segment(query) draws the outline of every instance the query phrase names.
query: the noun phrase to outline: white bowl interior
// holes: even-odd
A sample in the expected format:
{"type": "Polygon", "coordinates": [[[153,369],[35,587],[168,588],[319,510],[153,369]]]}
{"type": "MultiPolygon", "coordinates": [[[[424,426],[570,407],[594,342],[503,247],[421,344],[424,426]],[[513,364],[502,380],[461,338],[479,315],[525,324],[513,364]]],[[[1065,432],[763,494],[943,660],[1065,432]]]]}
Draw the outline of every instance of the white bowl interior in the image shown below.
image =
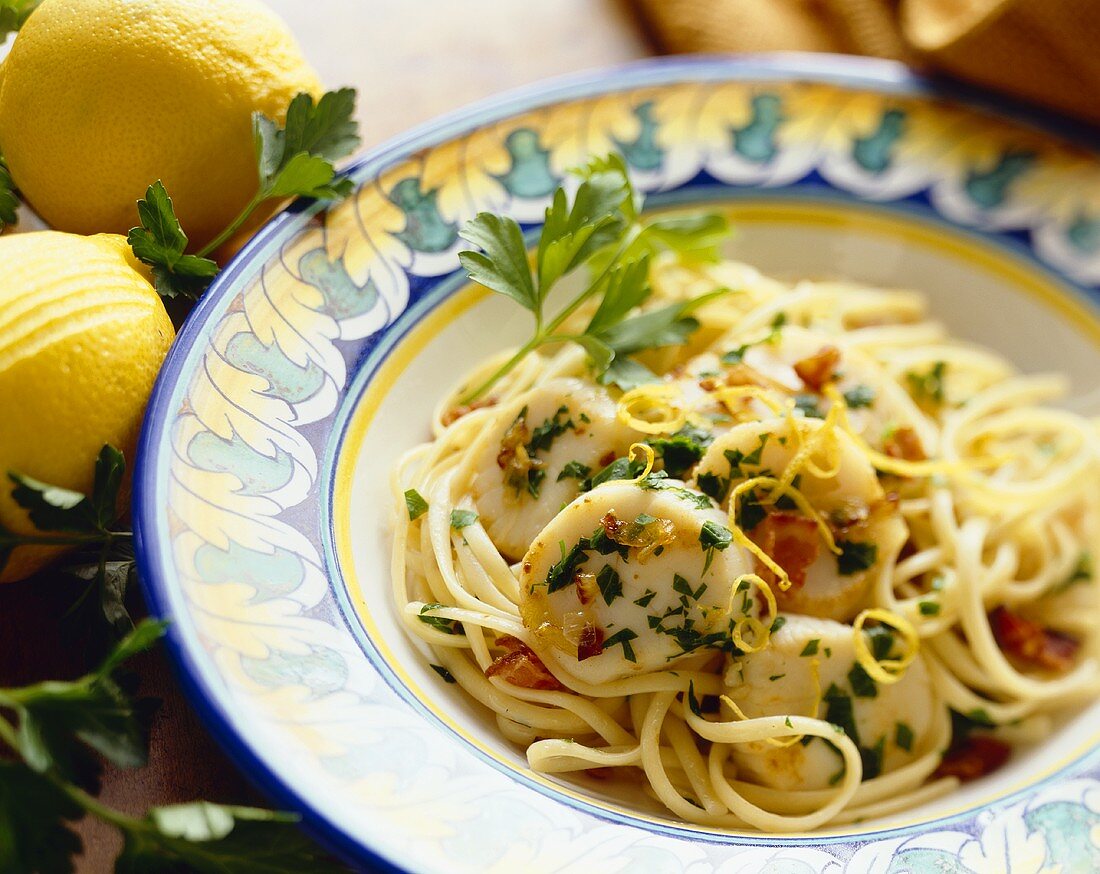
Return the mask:
{"type": "MultiPolygon", "coordinates": [[[[956,336],[993,347],[1026,372],[1061,370],[1071,378],[1077,406],[1086,412],[1100,357],[1100,322],[1090,306],[1049,273],[1019,256],[915,218],[847,205],[805,201],[756,199],[736,202],[730,207],[737,232],[728,254],[782,278],[843,278],[882,286],[914,288],[928,294],[932,314],[948,325],[956,336]]],[[[431,409],[462,373],[488,354],[527,338],[531,317],[504,299],[463,291],[474,302],[441,327],[421,321],[399,344],[398,350],[417,352],[387,388],[371,383],[366,392],[382,393],[379,404],[351,461],[350,500],[336,502],[335,530],[350,530],[351,562],[341,570],[362,593],[351,598],[370,638],[427,708],[450,721],[456,730],[507,768],[527,772],[524,753],[501,738],[489,713],[465,697],[458,687],[447,685],[428,667],[428,658],[402,633],[390,599],[390,517],[389,472],[402,451],[427,438],[431,409]]],[[[1005,768],[918,810],[842,829],[845,833],[868,833],[883,827],[924,821],[966,811],[1029,786],[1086,753],[1099,739],[1100,704],[1062,718],[1052,738],[1032,749],[1019,751],[1005,768]]],[[[608,795],[605,785],[590,781],[562,785],[615,806],[669,821],[638,792],[608,795]]],[[[460,742],[450,729],[440,727],[440,743],[460,742]]]]}

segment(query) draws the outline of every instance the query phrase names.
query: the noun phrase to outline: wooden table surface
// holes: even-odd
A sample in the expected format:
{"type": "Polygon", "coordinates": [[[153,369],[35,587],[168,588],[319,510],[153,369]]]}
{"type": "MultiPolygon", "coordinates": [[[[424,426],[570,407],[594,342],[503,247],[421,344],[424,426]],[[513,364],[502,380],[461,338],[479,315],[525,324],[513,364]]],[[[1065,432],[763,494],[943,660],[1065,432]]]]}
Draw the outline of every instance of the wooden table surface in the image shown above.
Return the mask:
{"type": "MultiPolygon", "coordinates": [[[[266,0],[290,25],[327,86],[353,85],[359,89],[358,112],[366,149],[419,122],[491,94],[549,76],[621,63],[651,53],[646,38],[631,16],[627,0],[553,0],[545,3],[503,0],[266,0]]],[[[204,798],[225,802],[266,804],[208,735],[182,695],[163,656],[155,651],[134,662],[142,678],[141,694],[159,697],[163,702],[153,724],[149,766],[138,771],[107,771],[101,796],[106,803],[137,814],[151,805],[204,798]]],[[[0,686],[78,675],[86,668],[80,636],[60,630],[58,618],[67,607],[66,593],[30,584],[0,585],[0,686]]],[[[119,844],[114,831],[87,820],[78,826],[86,848],[77,870],[84,872],[108,872],[119,844]]]]}

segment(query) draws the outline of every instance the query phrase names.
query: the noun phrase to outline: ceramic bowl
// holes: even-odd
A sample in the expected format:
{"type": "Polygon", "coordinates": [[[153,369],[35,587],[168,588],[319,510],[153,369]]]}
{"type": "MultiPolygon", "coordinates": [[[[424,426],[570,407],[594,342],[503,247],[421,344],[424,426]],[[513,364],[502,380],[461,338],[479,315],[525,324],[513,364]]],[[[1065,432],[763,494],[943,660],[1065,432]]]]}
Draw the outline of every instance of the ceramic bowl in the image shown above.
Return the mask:
{"type": "Polygon", "coordinates": [[[232,756],[280,806],[299,811],[316,835],[356,865],[428,872],[875,872],[1099,871],[1100,707],[1065,718],[1049,741],[1018,754],[1005,769],[917,810],[818,833],[777,836],[709,831],[677,821],[636,797],[531,772],[521,750],[502,740],[486,713],[438,676],[399,628],[390,597],[389,474],[400,452],[427,437],[431,409],[462,372],[484,356],[526,338],[526,313],[465,283],[457,261],[459,226],[479,210],[504,211],[536,230],[549,195],[589,154],[620,150],[652,209],[704,204],[726,210],[738,232],[728,253],[779,277],[832,277],[920,289],[953,332],[1001,351],[1026,371],[1060,369],[1072,378],[1076,406],[1088,413],[1100,358],[1100,159],[1089,133],[961,89],[925,82],[890,61],[795,55],[660,61],[549,83],[458,112],[376,149],[349,170],[358,190],[339,206],[300,202],[270,223],[222,274],[186,323],[163,369],[148,415],[137,464],[135,506],[141,574],[153,612],[171,619],[169,647],[191,701],[232,756]]]}

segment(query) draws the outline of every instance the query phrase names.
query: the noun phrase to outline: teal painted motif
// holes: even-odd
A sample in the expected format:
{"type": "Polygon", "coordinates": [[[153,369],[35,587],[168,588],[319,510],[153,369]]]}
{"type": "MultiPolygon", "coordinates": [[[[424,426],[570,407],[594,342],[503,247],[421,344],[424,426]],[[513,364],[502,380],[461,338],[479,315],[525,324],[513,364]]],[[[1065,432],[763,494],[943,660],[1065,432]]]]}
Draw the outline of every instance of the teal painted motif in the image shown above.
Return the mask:
{"type": "Polygon", "coordinates": [[[640,125],[639,133],[634,140],[629,141],[612,138],[614,142],[629,165],[636,169],[644,171],[656,171],[662,167],[664,159],[664,150],[657,143],[658,122],[654,118],[652,101],[646,101],[634,107],[633,112],[640,125]]]}
{"type": "Polygon", "coordinates": [[[853,143],[852,152],[853,160],[866,172],[874,174],[882,174],[891,167],[894,149],[904,134],[906,125],[906,119],[904,111],[897,109],[890,109],[882,114],[878,128],[868,136],[856,138],[853,143]]]}
{"type": "Polygon", "coordinates": [[[758,94],[751,99],[752,119],[742,128],[731,128],[731,133],[734,151],[744,159],[753,163],[764,164],[774,159],[780,150],[776,136],[779,128],[786,119],[782,114],[782,102],[780,96],[773,94],[758,94]]]}
{"type": "Polygon", "coordinates": [[[1056,870],[1064,874],[1089,874],[1100,871],[1100,850],[1092,839],[1093,832],[1100,823],[1100,815],[1079,803],[1051,802],[1026,813],[1023,818],[1030,833],[1040,832],[1047,843],[1046,870],[1056,870]]]}
{"type": "Polygon", "coordinates": [[[300,654],[276,650],[270,652],[266,658],[260,659],[246,656],[242,658],[242,666],[246,674],[256,682],[269,687],[280,687],[288,685],[301,685],[307,687],[315,698],[332,693],[344,687],[347,681],[348,671],[345,660],[339,653],[326,647],[311,647],[308,653],[300,654]]]}
{"type": "Polygon", "coordinates": [[[511,160],[511,167],[507,173],[494,176],[512,196],[523,198],[536,198],[547,197],[555,191],[561,181],[561,177],[553,173],[550,162],[550,151],[541,146],[537,132],[526,128],[521,128],[509,133],[504,144],[511,160]]]}
{"type": "Polygon", "coordinates": [[[962,863],[956,855],[940,849],[910,849],[901,851],[890,860],[890,866],[883,874],[980,874],[962,863]]]}
{"type": "Polygon", "coordinates": [[[435,253],[447,251],[458,239],[457,223],[445,221],[438,211],[437,200],[438,188],[423,193],[420,188],[420,178],[410,177],[396,184],[388,197],[405,215],[406,224],[404,229],[394,235],[414,251],[426,253],[435,253]]]}
{"type": "Polygon", "coordinates": [[[234,335],[227,344],[225,358],[238,370],[254,374],[267,380],[270,386],[265,393],[292,404],[299,403],[313,396],[323,385],[325,378],[323,370],[311,360],[304,366],[299,365],[287,358],[277,344],[266,346],[252,334],[243,332],[234,335]]]}
{"type": "Polygon", "coordinates": [[[1072,245],[1079,251],[1085,254],[1093,254],[1100,251],[1100,218],[1088,216],[1081,212],[1067,230],[1066,235],[1072,245]]]}
{"type": "Polygon", "coordinates": [[[977,205],[985,209],[991,209],[1001,206],[1007,198],[1010,186],[1035,164],[1036,158],[1034,152],[1010,149],[1002,154],[995,166],[988,170],[980,171],[972,168],[967,175],[965,189],[971,200],[977,205]]]}
{"type": "Polygon", "coordinates": [[[209,431],[204,431],[195,435],[188,445],[187,454],[192,463],[200,469],[211,472],[225,472],[236,476],[242,484],[237,493],[252,496],[257,496],[276,491],[289,483],[293,473],[294,461],[286,451],[277,448],[275,457],[271,458],[258,452],[236,434],[228,441],[209,431]]]}
{"type": "Polygon", "coordinates": [[[379,298],[377,287],[369,276],[364,284],[357,284],[348,273],[342,257],[330,262],[323,249],[319,248],[306,253],[300,258],[298,268],[303,280],[320,291],[325,299],[325,312],[338,321],[362,315],[374,308],[379,298]]]}
{"type": "Polygon", "coordinates": [[[227,551],[205,542],[195,553],[194,561],[196,570],[201,578],[209,584],[242,583],[252,586],[256,592],[251,601],[258,603],[287,595],[296,590],[303,582],[305,573],[301,558],[295,553],[279,548],[272,553],[265,553],[249,549],[231,540],[227,551]]]}

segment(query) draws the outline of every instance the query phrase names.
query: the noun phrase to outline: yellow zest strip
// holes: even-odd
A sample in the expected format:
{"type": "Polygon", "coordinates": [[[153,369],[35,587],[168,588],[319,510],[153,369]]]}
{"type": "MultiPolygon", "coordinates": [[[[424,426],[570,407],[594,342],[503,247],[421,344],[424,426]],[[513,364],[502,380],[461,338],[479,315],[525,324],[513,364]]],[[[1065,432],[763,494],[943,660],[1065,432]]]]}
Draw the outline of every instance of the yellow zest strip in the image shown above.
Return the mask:
{"type": "Polygon", "coordinates": [[[891,684],[898,682],[904,675],[906,669],[915,660],[920,648],[920,638],[914,626],[901,616],[883,608],[873,608],[862,611],[853,622],[853,634],[856,659],[870,677],[880,683],[891,684]],[[870,619],[876,620],[880,623],[894,628],[902,637],[906,650],[902,658],[876,660],[868,645],[863,629],[865,622],[870,619]]]}
{"type": "Polygon", "coordinates": [[[913,461],[895,458],[873,449],[852,426],[847,415],[847,408],[843,398],[834,386],[826,386],[824,393],[832,401],[833,407],[842,409],[839,418],[840,427],[852,438],[871,463],[873,467],[880,471],[904,477],[919,478],[945,474],[960,473],[1001,466],[1006,460],[1004,456],[995,457],[975,458],[956,461],[934,460],[913,461]]]}
{"type": "Polygon", "coordinates": [[[734,402],[750,398],[756,399],[773,411],[778,416],[782,416],[786,411],[786,407],[771,397],[767,391],[759,386],[748,385],[728,386],[717,389],[713,392],[713,396],[724,405],[731,415],[738,416],[747,411],[735,406],[734,402]]]}
{"type": "Polygon", "coordinates": [[[841,454],[837,431],[843,411],[833,404],[830,408],[823,423],[807,439],[803,434],[803,430],[810,430],[810,426],[804,421],[802,428],[791,414],[788,420],[799,448],[786,467],[780,480],[787,484],[791,484],[803,468],[819,479],[831,479],[839,474],[841,466],[841,454]],[[826,455],[825,463],[828,467],[822,467],[813,461],[813,455],[822,449],[826,455]]]}
{"type": "Polygon", "coordinates": [[[645,457],[645,468],[639,476],[627,481],[633,483],[639,483],[646,479],[652,471],[655,463],[655,454],[653,449],[647,444],[638,442],[631,445],[628,452],[628,458],[631,462],[635,461],[639,457],[645,457]]]}
{"type": "MultiPolygon", "coordinates": [[[[815,689],[813,703],[808,716],[814,719],[818,718],[818,712],[823,698],[820,679],[820,659],[815,656],[810,661],[810,670],[815,689]]],[[[766,742],[775,747],[782,748],[790,747],[799,742],[805,737],[802,733],[781,740],[776,738],[765,738],[766,742]]],[[[727,695],[721,695],[720,700],[730,708],[738,719],[743,721],[749,719],[737,704],[727,695]]]]}
{"type": "Polygon", "coordinates": [[[822,517],[799,490],[790,484],[784,485],[778,478],[767,476],[757,476],[740,483],[730,494],[729,514],[730,528],[736,542],[754,555],[780,579],[779,586],[785,592],[791,585],[788,575],[779,565],[748,537],[738,523],[736,518],[739,499],[741,495],[758,487],[767,488],[771,494],[787,495],[803,514],[814,521],[823,540],[829,550],[838,556],[842,550],[837,546],[831,530],[822,517]]]}
{"type": "Polygon", "coordinates": [[[625,393],[618,401],[617,416],[619,421],[637,431],[653,435],[674,433],[682,428],[687,420],[687,413],[682,404],[680,392],[676,386],[665,384],[651,384],[637,387],[625,393]]]}
{"type": "Polygon", "coordinates": [[[749,583],[758,590],[765,600],[768,608],[766,624],[755,617],[746,616],[736,622],[732,634],[733,641],[738,648],[747,653],[763,650],[770,642],[770,628],[779,612],[775,596],[769,585],[758,574],[750,573],[738,576],[732,583],[727,615],[732,614],[734,602],[739,594],[738,590],[742,582],[749,583]],[[744,640],[745,629],[751,629],[753,633],[752,639],[755,643],[749,644],[744,640]]]}

